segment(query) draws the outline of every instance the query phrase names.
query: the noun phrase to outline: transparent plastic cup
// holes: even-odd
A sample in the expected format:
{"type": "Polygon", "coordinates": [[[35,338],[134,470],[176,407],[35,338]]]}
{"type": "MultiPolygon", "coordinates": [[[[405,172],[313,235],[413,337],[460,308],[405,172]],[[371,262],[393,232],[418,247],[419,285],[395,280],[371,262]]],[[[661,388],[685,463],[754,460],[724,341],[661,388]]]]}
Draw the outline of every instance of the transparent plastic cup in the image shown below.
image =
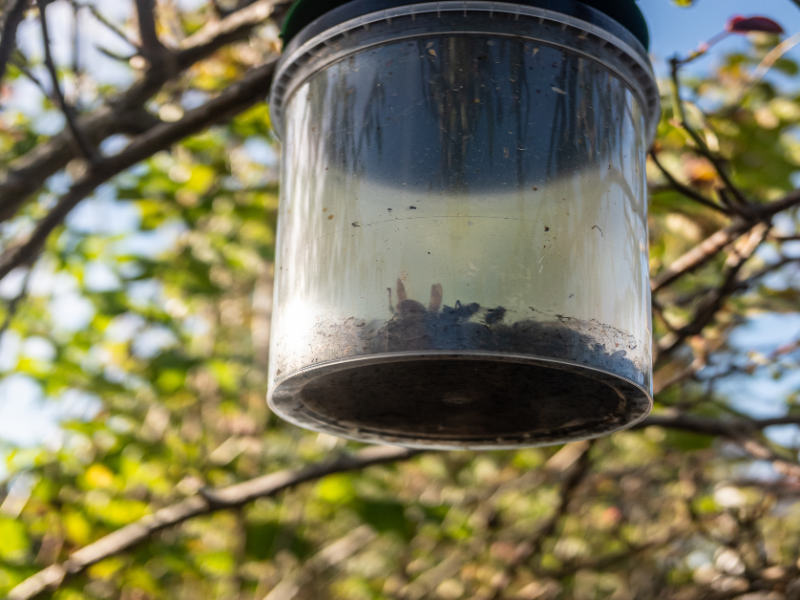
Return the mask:
{"type": "Polygon", "coordinates": [[[270,363],[269,404],[279,415],[300,426],[356,440],[433,448],[503,448],[552,444],[598,436],[628,427],[646,416],[651,407],[651,339],[645,159],[659,111],[657,92],[645,50],[627,31],[597,12],[591,22],[547,9],[492,2],[419,3],[351,19],[290,46],[279,68],[271,101],[275,125],[283,141],[282,186],[277,247],[275,306],[270,363]]]}

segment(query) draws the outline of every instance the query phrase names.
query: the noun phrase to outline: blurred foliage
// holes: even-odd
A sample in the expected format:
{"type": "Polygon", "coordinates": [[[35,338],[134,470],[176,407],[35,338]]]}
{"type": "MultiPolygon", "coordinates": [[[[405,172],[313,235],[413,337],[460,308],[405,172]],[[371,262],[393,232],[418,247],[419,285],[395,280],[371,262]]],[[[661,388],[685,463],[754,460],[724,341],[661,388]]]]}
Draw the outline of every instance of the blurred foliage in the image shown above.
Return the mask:
{"type": "MultiPolygon", "coordinates": [[[[0,363],[5,378],[23,378],[40,390],[41,397],[70,416],[60,432],[34,448],[7,446],[7,478],[0,507],[0,596],[34,573],[115,530],[203,488],[225,486],[284,468],[294,468],[358,446],[296,428],[270,415],[265,402],[271,279],[278,186],[267,106],[260,105],[226,124],[181,142],[116,178],[51,238],[31,277],[28,293],[4,335],[0,363]]],[[[753,590],[753,581],[774,581],[769,599],[790,598],[800,552],[800,490],[730,444],[709,436],[654,428],[601,438],[590,450],[591,469],[538,554],[509,571],[520,546],[534,539],[559,505],[561,483],[574,447],[488,452],[429,453],[406,463],[328,477],[234,511],[220,511],[161,532],[130,552],[101,561],[51,594],[57,600],[265,598],[280,582],[307,575],[289,599],[481,598],[504,572],[511,578],[503,598],[730,598],[753,590]],[[364,527],[373,534],[350,553],[319,567],[318,552],[364,527]]],[[[770,80],[753,85],[751,74],[776,40],[758,36],[745,53],[722,56],[710,76],[686,78],[684,91],[690,121],[731,170],[735,183],[763,203],[792,190],[800,160],[800,99],[770,80]]],[[[729,375],[782,377],[797,368],[797,351],[775,358],[743,353],[727,342],[733,329],[761,312],[798,313],[799,282],[791,265],[726,304],[716,320],[659,370],[658,379],[668,379],[702,354],[714,373],[667,388],[657,399],[657,412],[678,407],[712,418],[738,414],[716,385],[729,375]]],[[[724,217],[674,192],[652,168],[651,265],[654,274],[727,223],[724,217]]],[[[265,37],[228,46],[157,97],[150,108],[163,116],[178,113],[238,78],[267,51],[265,37]]],[[[656,147],[666,167],[683,182],[712,197],[721,184],[709,162],[697,156],[666,99],[656,147]]],[[[720,284],[725,254],[661,294],[663,313],[654,324],[657,340],[689,321],[703,291],[720,284]]],[[[55,108],[43,98],[38,117],[10,109],[0,118],[0,169],[47,138],[40,117],[55,108]]],[[[64,189],[67,173],[52,178],[1,233],[7,241],[45,213],[64,189]]],[[[212,15],[211,5],[193,11],[164,13],[164,35],[187,35],[212,15]]],[[[777,243],[770,242],[744,269],[751,275],[781,259],[777,243]]],[[[93,106],[116,90],[83,82],[83,106],[93,106]]],[[[797,76],[798,64],[783,58],[773,68],[786,78],[797,76]]],[[[11,66],[6,93],[13,94],[23,72],[11,66]]],[[[784,235],[796,235],[796,217],[781,217],[784,235]]],[[[785,412],[798,413],[797,395],[786,398],[785,412]]]]}

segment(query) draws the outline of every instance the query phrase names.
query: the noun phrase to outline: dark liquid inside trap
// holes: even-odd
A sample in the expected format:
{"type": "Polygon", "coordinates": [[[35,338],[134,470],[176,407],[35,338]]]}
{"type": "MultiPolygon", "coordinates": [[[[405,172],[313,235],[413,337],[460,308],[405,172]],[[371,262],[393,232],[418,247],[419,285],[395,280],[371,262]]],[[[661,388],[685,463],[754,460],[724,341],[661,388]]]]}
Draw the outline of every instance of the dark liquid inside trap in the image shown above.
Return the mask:
{"type": "Polygon", "coordinates": [[[303,386],[299,399],[307,409],[323,420],[354,430],[365,430],[384,436],[398,436],[401,440],[426,439],[485,442],[506,439],[513,442],[532,438],[546,438],[603,432],[628,421],[632,411],[642,410],[636,403],[629,403],[613,385],[590,376],[539,365],[500,361],[450,358],[445,360],[411,360],[355,367],[317,377],[303,386]]]}

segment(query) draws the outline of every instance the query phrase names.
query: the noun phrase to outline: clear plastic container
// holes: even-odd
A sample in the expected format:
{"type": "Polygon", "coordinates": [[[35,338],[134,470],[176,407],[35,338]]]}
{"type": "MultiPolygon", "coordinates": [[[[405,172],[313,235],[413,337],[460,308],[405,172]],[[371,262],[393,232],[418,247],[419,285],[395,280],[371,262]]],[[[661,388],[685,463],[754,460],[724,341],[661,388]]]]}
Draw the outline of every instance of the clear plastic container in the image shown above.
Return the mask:
{"type": "Polygon", "coordinates": [[[630,426],[651,410],[651,348],[645,156],[659,110],[653,75],[644,50],[629,33],[598,13],[594,23],[545,9],[490,2],[420,3],[351,19],[290,47],[280,66],[272,99],[273,118],[283,141],[282,188],[277,249],[275,305],[270,366],[269,404],[279,415],[301,426],[357,440],[436,448],[476,448],[544,445],[598,436],[630,426]]]}

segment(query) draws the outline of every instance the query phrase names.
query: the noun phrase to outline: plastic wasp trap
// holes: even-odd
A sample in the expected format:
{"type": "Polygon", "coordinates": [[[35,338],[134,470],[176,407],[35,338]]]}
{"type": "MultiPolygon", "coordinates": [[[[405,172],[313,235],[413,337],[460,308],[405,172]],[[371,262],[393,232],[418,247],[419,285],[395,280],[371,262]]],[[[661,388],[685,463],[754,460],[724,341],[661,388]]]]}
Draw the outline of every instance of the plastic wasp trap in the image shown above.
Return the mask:
{"type": "Polygon", "coordinates": [[[284,55],[278,67],[270,99],[274,126],[283,143],[282,188],[278,233],[269,403],[280,416],[302,427],[362,441],[435,448],[494,448],[545,445],[598,436],[628,427],[644,417],[651,408],[651,348],[645,157],[659,117],[658,93],[646,51],[647,27],[633,0],[528,0],[514,3],[482,1],[300,0],[286,19],[284,55]]]}

